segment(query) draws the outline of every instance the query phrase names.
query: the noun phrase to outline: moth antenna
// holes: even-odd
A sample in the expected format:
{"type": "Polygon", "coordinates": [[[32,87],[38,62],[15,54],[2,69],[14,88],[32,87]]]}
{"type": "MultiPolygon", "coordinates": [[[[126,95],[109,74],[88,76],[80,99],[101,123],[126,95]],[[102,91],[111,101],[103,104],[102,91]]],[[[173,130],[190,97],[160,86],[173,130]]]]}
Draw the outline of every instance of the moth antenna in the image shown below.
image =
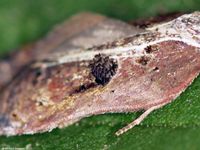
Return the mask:
{"type": "Polygon", "coordinates": [[[164,103],[157,105],[150,108],[145,111],[145,112],[132,122],[130,123],[126,126],[118,130],[115,134],[118,136],[126,132],[131,129],[135,126],[139,124],[153,111],[160,108],[165,105],[166,105],[166,103],[162,104],[164,103]]]}

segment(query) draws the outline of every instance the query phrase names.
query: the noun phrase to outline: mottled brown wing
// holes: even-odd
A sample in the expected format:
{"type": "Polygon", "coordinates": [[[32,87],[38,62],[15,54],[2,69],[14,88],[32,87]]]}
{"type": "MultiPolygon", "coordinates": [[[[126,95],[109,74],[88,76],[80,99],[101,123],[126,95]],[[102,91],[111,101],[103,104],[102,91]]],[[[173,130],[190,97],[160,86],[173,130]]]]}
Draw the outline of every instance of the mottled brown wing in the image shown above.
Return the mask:
{"type": "Polygon", "coordinates": [[[76,15],[60,25],[56,26],[46,37],[39,41],[35,43],[28,45],[24,46],[21,50],[16,52],[5,59],[0,61],[0,76],[1,74],[0,83],[0,89],[7,83],[19,72],[20,72],[23,67],[34,61],[34,62],[38,60],[43,60],[48,61],[48,59],[53,60],[56,56],[56,58],[67,53],[71,50],[83,50],[90,47],[111,41],[130,35],[133,35],[144,30],[142,30],[117,20],[108,18],[97,14],[87,13],[82,13],[77,15],[76,15]]]}
{"type": "Polygon", "coordinates": [[[131,112],[143,109],[146,110],[150,107],[170,102],[176,98],[194,79],[199,74],[200,68],[200,49],[188,45],[181,42],[173,41],[166,41],[152,46],[146,55],[140,58],[136,57],[120,58],[118,60],[118,69],[115,75],[107,85],[97,85],[94,79],[90,72],[89,62],[82,62],[68,63],[44,69],[45,70],[27,68],[20,77],[19,75],[1,96],[2,105],[0,107],[1,112],[0,121],[0,134],[4,134],[8,135],[12,134],[30,134],[38,132],[42,132],[52,130],[53,128],[66,126],[88,116],[93,115],[114,112],[131,112]]]}

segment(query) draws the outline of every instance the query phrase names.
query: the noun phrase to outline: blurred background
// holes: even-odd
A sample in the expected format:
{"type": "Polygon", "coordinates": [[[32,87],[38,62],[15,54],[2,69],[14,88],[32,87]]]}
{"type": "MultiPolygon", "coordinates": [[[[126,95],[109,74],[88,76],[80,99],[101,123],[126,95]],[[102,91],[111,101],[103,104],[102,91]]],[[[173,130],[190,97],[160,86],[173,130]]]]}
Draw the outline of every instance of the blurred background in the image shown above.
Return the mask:
{"type": "Polygon", "coordinates": [[[137,18],[153,16],[159,13],[163,13],[185,11],[191,11],[200,9],[200,0],[75,0],[11,0],[0,0],[0,55],[2,55],[9,51],[13,50],[21,46],[26,43],[34,41],[43,36],[55,25],[63,21],[73,14],[83,11],[90,11],[100,13],[111,17],[116,18],[127,21],[128,20],[132,20],[137,18]]]}
{"type": "MultiPolygon", "coordinates": [[[[192,150],[200,149],[200,142],[199,144],[200,134],[200,78],[198,78],[176,101],[160,110],[156,111],[146,119],[143,123],[126,134],[117,138],[114,136],[114,132],[138,116],[141,113],[119,114],[112,114],[96,116],[84,119],[77,124],[71,126],[64,129],[56,129],[49,133],[8,137],[0,136],[0,149],[7,148],[44,149],[106,149],[136,149],[140,150],[145,149],[170,149],[181,150],[185,149],[192,150]]],[[[60,23],[67,19],[72,15],[84,11],[89,11],[99,13],[114,18],[126,21],[130,21],[136,19],[149,17],[172,12],[191,12],[195,10],[200,10],[200,0],[0,0],[0,57],[9,52],[16,50],[25,44],[34,42],[47,34],[55,25],[60,23]]]]}

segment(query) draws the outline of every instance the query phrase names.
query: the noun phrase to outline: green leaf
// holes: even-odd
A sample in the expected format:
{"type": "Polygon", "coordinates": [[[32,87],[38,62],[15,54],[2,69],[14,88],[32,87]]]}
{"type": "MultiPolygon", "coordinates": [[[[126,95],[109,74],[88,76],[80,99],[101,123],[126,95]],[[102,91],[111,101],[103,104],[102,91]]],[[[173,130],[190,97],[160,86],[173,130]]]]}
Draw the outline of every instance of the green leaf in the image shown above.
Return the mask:
{"type": "MultiPolygon", "coordinates": [[[[135,127],[128,132],[118,137],[114,135],[116,131],[138,117],[142,112],[123,114],[109,114],[94,116],[86,118],[75,124],[63,129],[56,129],[48,133],[7,137],[3,136],[0,137],[0,148],[11,148],[44,149],[121,149],[132,149],[136,150],[145,149],[164,149],[169,150],[173,149],[177,150],[190,149],[188,150],[199,149],[200,145],[199,138],[200,140],[200,77],[198,77],[190,87],[178,97],[175,101],[161,109],[157,110],[148,116],[139,126],[135,127]]],[[[60,22],[75,13],[85,10],[98,12],[113,17],[125,20],[154,15],[159,12],[162,11],[166,12],[178,10],[184,10],[186,11],[200,9],[199,0],[188,1],[186,0],[170,0],[166,1],[154,0],[150,1],[139,0],[141,1],[131,0],[124,1],[116,0],[98,0],[94,1],[84,0],[78,0],[75,2],[72,0],[67,1],[63,0],[58,1],[50,0],[37,0],[33,1],[23,0],[13,0],[12,3],[7,0],[1,0],[0,3],[0,54],[2,54],[9,49],[18,47],[26,42],[35,40],[49,31],[56,23],[60,22]]]]}

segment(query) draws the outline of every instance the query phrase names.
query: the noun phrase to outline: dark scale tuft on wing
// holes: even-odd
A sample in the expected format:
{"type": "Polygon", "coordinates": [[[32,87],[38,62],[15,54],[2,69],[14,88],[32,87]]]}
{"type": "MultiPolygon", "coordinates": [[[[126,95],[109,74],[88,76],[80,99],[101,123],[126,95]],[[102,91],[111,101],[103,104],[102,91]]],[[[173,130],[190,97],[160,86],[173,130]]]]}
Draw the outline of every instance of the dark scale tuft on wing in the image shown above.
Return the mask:
{"type": "Polygon", "coordinates": [[[114,76],[117,70],[118,66],[117,61],[112,58],[108,58],[110,57],[105,55],[99,54],[97,56],[96,54],[92,61],[90,65],[91,68],[91,72],[94,77],[95,77],[95,81],[99,84],[104,85],[108,83],[112,77],[113,76],[114,76]]]}

